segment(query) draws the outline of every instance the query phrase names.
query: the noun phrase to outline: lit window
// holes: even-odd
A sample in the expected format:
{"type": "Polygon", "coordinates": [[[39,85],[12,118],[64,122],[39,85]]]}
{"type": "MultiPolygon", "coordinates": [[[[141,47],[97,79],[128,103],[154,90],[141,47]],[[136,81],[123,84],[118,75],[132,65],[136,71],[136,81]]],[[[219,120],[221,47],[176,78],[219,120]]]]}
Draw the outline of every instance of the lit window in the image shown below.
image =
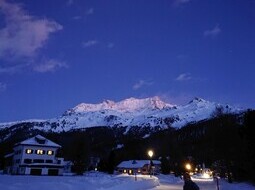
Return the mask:
{"type": "Polygon", "coordinates": [[[129,170],[129,174],[132,174],[132,170],[129,170]]]}
{"type": "Polygon", "coordinates": [[[52,150],[48,150],[47,153],[49,155],[53,155],[54,152],[52,150]]]}
{"type": "Polygon", "coordinates": [[[31,149],[26,149],[26,153],[28,154],[32,154],[33,150],[31,149]]]}
{"type": "Polygon", "coordinates": [[[38,149],[36,152],[36,153],[41,155],[44,154],[44,150],[42,150],[38,149]]]}
{"type": "Polygon", "coordinates": [[[127,172],[125,168],[123,172],[126,173],[127,172]]]}

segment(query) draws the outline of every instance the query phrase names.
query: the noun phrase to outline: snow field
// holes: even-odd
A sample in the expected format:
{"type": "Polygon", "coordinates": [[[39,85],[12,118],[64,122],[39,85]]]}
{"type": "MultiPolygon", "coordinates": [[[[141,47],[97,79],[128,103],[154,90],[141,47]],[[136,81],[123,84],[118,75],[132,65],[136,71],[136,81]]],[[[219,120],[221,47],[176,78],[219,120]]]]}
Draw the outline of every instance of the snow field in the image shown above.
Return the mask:
{"type": "MultiPolygon", "coordinates": [[[[87,173],[83,176],[27,176],[19,175],[21,176],[9,175],[0,175],[0,190],[183,190],[183,181],[179,178],[172,175],[165,175],[151,176],[137,175],[137,180],[135,180],[135,176],[125,175],[110,175],[98,172],[93,172],[91,173],[87,173]]],[[[223,179],[220,179],[219,183],[220,185],[220,190],[255,190],[255,186],[247,183],[229,183],[223,179]]],[[[199,186],[201,190],[216,190],[216,181],[207,182],[202,181],[196,182],[199,186]]]]}
{"type": "Polygon", "coordinates": [[[158,178],[154,177],[150,178],[149,176],[145,177],[137,176],[136,182],[134,176],[122,175],[113,175],[113,176],[105,174],[99,173],[93,173],[91,174],[87,174],[84,176],[20,176],[0,175],[0,190],[39,190],[37,189],[44,190],[139,190],[150,189],[159,185],[158,178]]]}

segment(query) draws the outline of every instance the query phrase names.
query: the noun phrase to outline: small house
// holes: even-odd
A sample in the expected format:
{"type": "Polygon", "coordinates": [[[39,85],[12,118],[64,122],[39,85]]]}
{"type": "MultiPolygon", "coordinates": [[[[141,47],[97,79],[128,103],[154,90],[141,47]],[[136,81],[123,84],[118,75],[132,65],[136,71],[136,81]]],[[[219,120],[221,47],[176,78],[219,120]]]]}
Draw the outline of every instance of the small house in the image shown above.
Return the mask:
{"type": "Polygon", "coordinates": [[[14,145],[13,149],[13,153],[6,155],[5,157],[8,161],[8,166],[6,170],[7,173],[12,174],[38,175],[62,175],[64,167],[64,158],[56,158],[56,154],[58,150],[61,146],[40,135],[37,135],[33,137],[18,143],[14,145]]]}
{"type": "Polygon", "coordinates": [[[120,163],[117,167],[117,172],[120,173],[126,173],[131,175],[136,174],[142,174],[146,175],[151,174],[156,174],[160,173],[161,167],[161,162],[157,160],[127,160],[129,161],[124,161],[120,163]]]}

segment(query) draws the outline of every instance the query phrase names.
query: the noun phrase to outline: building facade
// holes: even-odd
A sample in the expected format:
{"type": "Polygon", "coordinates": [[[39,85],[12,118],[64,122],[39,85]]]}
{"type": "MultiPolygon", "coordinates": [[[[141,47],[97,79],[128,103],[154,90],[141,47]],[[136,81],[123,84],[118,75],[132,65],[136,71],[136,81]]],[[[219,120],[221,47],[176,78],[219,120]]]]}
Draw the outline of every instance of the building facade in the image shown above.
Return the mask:
{"type": "Polygon", "coordinates": [[[139,174],[149,175],[150,174],[159,174],[161,169],[161,162],[157,160],[127,160],[129,161],[124,161],[119,164],[116,169],[118,173],[126,173],[130,175],[139,174]]]}
{"type": "Polygon", "coordinates": [[[40,135],[37,135],[14,145],[13,153],[5,156],[8,161],[9,159],[9,165],[7,168],[7,173],[12,174],[38,175],[62,175],[64,170],[64,158],[56,158],[56,154],[58,150],[61,146],[51,141],[40,135]]]}

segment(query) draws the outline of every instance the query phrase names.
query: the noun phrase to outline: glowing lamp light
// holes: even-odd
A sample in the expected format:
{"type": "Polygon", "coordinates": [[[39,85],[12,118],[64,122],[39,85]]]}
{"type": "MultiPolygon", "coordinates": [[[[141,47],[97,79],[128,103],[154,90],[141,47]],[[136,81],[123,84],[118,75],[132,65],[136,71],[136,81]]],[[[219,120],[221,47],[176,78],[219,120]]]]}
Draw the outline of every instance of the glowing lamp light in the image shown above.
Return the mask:
{"type": "Polygon", "coordinates": [[[187,163],[185,166],[185,167],[187,170],[191,170],[192,166],[191,168],[191,164],[187,163]]]}
{"type": "Polygon", "coordinates": [[[154,153],[152,150],[150,150],[148,151],[148,155],[151,159],[154,153]]]}

